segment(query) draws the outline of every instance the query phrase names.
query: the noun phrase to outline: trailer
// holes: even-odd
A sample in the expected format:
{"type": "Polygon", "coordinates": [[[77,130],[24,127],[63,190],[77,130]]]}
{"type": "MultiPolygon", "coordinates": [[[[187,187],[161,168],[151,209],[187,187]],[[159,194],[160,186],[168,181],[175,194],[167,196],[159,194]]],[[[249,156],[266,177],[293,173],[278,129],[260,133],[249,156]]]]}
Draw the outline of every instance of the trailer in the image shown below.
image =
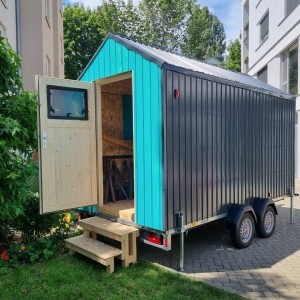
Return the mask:
{"type": "Polygon", "coordinates": [[[294,186],[294,165],[295,97],[247,75],[234,72],[145,45],[116,34],[109,34],[103,42],[77,81],[44,77],[37,77],[40,104],[39,111],[39,144],[41,213],[91,206],[96,215],[140,230],[140,237],[144,242],[167,250],[171,250],[171,236],[218,219],[224,219],[230,229],[233,243],[240,248],[249,246],[255,232],[263,238],[270,237],[275,230],[277,210],[273,200],[289,195],[294,186]]]}

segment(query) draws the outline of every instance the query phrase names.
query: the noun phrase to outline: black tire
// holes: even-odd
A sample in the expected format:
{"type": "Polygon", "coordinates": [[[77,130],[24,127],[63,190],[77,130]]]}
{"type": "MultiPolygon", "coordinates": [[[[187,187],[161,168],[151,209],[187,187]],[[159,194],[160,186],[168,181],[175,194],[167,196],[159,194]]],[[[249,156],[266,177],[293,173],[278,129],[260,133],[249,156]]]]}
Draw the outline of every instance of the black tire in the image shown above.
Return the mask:
{"type": "Polygon", "coordinates": [[[251,243],[253,239],[255,227],[254,224],[254,220],[252,214],[248,212],[244,213],[234,230],[231,231],[231,239],[234,246],[241,249],[244,248],[248,247],[251,243]]]}
{"type": "Polygon", "coordinates": [[[259,220],[258,221],[256,225],[256,231],[259,236],[263,238],[269,238],[274,232],[276,225],[276,216],[274,208],[271,206],[267,206],[263,214],[263,217],[259,220]]]}

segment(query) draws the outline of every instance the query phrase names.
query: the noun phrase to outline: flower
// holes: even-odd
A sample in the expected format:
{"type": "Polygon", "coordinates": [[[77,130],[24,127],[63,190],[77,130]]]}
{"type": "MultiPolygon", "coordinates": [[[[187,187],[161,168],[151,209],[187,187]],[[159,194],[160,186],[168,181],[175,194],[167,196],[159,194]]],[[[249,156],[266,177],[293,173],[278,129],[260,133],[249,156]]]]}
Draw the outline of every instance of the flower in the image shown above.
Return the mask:
{"type": "Polygon", "coordinates": [[[5,261],[9,261],[10,259],[10,257],[8,255],[6,250],[3,250],[1,254],[0,255],[1,258],[5,261]]]}
{"type": "Polygon", "coordinates": [[[20,248],[21,251],[24,251],[26,248],[23,244],[20,248]]]}

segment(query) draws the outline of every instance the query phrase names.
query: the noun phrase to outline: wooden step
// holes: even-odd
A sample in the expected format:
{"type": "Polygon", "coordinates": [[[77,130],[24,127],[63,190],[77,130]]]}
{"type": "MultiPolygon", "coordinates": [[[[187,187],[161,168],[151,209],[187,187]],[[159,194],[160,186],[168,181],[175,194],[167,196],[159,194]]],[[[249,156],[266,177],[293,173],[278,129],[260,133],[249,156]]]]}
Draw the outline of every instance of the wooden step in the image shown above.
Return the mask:
{"type": "Polygon", "coordinates": [[[66,247],[70,249],[71,253],[77,252],[94,260],[100,263],[105,266],[108,272],[110,273],[114,272],[114,258],[125,253],[121,250],[94,239],[89,238],[82,235],[83,236],[78,236],[66,239],[65,241],[66,247]]]}
{"type": "Polygon", "coordinates": [[[91,218],[84,219],[79,222],[80,226],[84,229],[87,229],[91,231],[116,240],[120,240],[120,238],[126,235],[133,233],[137,233],[140,231],[136,228],[130,226],[111,221],[103,218],[97,217],[93,217],[91,218]]]}
{"type": "Polygon", "coordinates": [[[97,239],[97,234],[101,235],[120,242],[121,244],[121,249],[124,253],[119,257],[122,261],[123,266],[127,267],[130,263],[134,263],[137,261],[136,246],[136,239],[139,235],[139,229],[125,225],[102,218],[98,217],[92,217],[80,221],[80,225],[83,229],[85,237],[92,237],[93,239],[97,239]]]}

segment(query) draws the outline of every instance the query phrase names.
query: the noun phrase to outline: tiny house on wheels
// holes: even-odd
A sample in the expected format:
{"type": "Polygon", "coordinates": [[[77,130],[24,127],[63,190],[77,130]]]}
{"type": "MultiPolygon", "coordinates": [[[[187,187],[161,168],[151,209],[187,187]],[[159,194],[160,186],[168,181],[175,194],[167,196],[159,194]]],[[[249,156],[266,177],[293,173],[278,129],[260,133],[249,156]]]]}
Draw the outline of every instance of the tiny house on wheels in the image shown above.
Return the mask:
{"type": "Polygon", "coordinates": [[[233,72],[142,44],[119,35],[109,34],[106,38],[77,81],[43,77],[38,77],[39,109],[41,213],[90,206],[97,207],[97,218],[101,217],[138,229],[143,241],[167,250],[171,248],[171,235],[225,217],[231,231],[234,244],[240,248],[250,245],[255,230],[261,237],[269,237],[274,231],[277,211],[273,199],[286,196],[294,184],[294,155],[295,97],[246,75],[233,72]]]}

